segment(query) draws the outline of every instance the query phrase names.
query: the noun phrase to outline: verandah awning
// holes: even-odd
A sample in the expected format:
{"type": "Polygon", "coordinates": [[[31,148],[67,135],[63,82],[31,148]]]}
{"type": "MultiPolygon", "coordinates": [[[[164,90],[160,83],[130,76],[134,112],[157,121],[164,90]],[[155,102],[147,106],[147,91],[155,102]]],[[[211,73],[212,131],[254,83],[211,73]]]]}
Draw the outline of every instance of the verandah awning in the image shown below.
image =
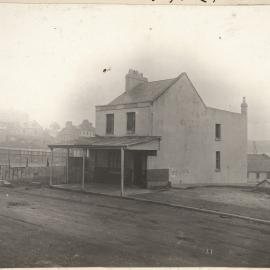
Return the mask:
{"type": "Polygon", "coordinates": [[[97,137],[85,138],[81,138],[77,140],[67,143],[63,143],[65,144],[60,143],[48,145],[48,147],[52,149],[55,148],[77,148],[100,149],[119,149],[123,148],[129,150],[159,150],[161,137],[157,136],[95,136],[97,137]]]}
{"type": "MultiPolygon", "coordinates": [[[[71,142],[67,144],[54,144],[48,145],[51,150],[50,183],[52,187],[53,165],[53,149],[58,148],[63,148],[67,149],[67,168],[66,181],[68,184],[68,165],[69,149],[73,148],[88,149],[117,149],[121,150],[121,193],[120,191],[121,196],[124,196],[124,156],[125,150],[138,150],[151,152],[155,152],[160,149],[160,143],[161,137],[155,136],[95,136],[97,137],[85,138],[81,138],[75,141],[71,142]]],[[[82,170],[82,189],[84,189],[85,171],[85,159],[86,151],[83,151],[82,170]]]]}

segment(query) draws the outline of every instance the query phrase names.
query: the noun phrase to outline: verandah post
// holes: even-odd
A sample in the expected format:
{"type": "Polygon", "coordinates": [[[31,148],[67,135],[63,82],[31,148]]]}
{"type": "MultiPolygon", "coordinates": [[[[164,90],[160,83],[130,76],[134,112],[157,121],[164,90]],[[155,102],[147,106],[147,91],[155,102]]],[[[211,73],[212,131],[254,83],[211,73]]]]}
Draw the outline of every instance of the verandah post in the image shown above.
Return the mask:
{"type": "Polygon", "coordinates": [[[122,146],[121,151],[121,196],[124,196],[124,149],[122,146]]]}

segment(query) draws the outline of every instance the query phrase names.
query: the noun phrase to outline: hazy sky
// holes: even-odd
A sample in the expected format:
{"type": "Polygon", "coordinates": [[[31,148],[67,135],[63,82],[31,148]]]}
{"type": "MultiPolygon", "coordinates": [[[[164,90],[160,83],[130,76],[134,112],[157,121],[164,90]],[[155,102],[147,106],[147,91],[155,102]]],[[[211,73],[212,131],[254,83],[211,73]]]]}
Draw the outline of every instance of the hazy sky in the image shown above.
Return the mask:
{"type": "Polygon", "coordinates": [[[30,5],[0,4],[0,105],[2,109],[9,108],[26,112],[45,127],[55,120],[63,125],[67,119],[77,124],[86,118],[94,122],[95,118],[95,105],[105,104],[124,91],[124,77],[130,67],[142,71],[150,81],[175,77],[185,70],[207,105],[239,112],[242,97],[246,96],[249,107],[249,139],[270,139],[270,75],[270,7],[263,6],[251,7],[243,6],[239,7],[149,6],[79,5],[30,5]],[[111,71],[104,74],[102,70],[109,67],[111,71]]]}

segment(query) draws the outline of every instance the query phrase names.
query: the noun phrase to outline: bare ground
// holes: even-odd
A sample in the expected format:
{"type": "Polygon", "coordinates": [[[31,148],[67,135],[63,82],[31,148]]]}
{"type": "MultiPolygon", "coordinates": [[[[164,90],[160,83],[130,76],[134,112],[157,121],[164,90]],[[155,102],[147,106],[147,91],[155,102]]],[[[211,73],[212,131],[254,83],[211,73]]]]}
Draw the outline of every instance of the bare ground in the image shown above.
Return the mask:
{"type": "Polygon", "coordinates": [[[255,218],[270,220],[270,188],[260,189],[256,189],[252,187],[195,187],[194,188],[184,189],[172,189],[167,191],[145,194],[136,195],[135,197],[140,198],[149,199],[154,201],[163,202],[208,209],[243,215],[255,218]]]}
{"type": "Polygon", "coordinates": [[[231,218],[224,218],[214,215],[173,208],[147,203],[114,198],[53,190],[45,188],[25,190],[25,188],[0,188],[0,267],[100,266],[217,266],[270,267],[270,226],[231,218]]]}

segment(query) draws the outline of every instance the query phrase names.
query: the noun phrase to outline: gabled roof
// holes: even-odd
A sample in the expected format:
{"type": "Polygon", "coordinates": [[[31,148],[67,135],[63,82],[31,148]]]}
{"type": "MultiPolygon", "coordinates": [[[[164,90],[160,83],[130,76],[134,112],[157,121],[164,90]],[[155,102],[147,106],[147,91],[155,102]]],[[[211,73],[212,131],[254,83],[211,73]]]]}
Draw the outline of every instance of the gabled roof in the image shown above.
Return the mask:
{"type": "Polygon", "coordinates": [[[145,82],[138,85],[129,91],[125,92],[116,98],[111,102],[104,106],[109,106],[129,104],[148,102],[152,102],[159,98],[164,93],[179,80],[184,79],[188,80],[189,83],[191,87],[194,92],[199,98],[204,106],[205,108],[206,106],[204,102],[198,93],[194,86],[185,72],[174,78],[156,81],[149,82],[145,82]]]}
{"type": "Polygon", "coordinates": [[[270,172],[270,158],[268,155],[264,154],[249,154],[248,157],[248,172],[270,172]]]}
{"type": "Polygon", "coordinates": [[[111,102],[107,105],[118,105],[134,103],[147,102],[151,102],[158,98],[161,95],[170,87],[182,76],[186,73],[181,73],[180,75],[175,78],[163,80],[149,82],[145,82],[140,84],[129,91],[122,94],[116,98],[111,102]]]}

